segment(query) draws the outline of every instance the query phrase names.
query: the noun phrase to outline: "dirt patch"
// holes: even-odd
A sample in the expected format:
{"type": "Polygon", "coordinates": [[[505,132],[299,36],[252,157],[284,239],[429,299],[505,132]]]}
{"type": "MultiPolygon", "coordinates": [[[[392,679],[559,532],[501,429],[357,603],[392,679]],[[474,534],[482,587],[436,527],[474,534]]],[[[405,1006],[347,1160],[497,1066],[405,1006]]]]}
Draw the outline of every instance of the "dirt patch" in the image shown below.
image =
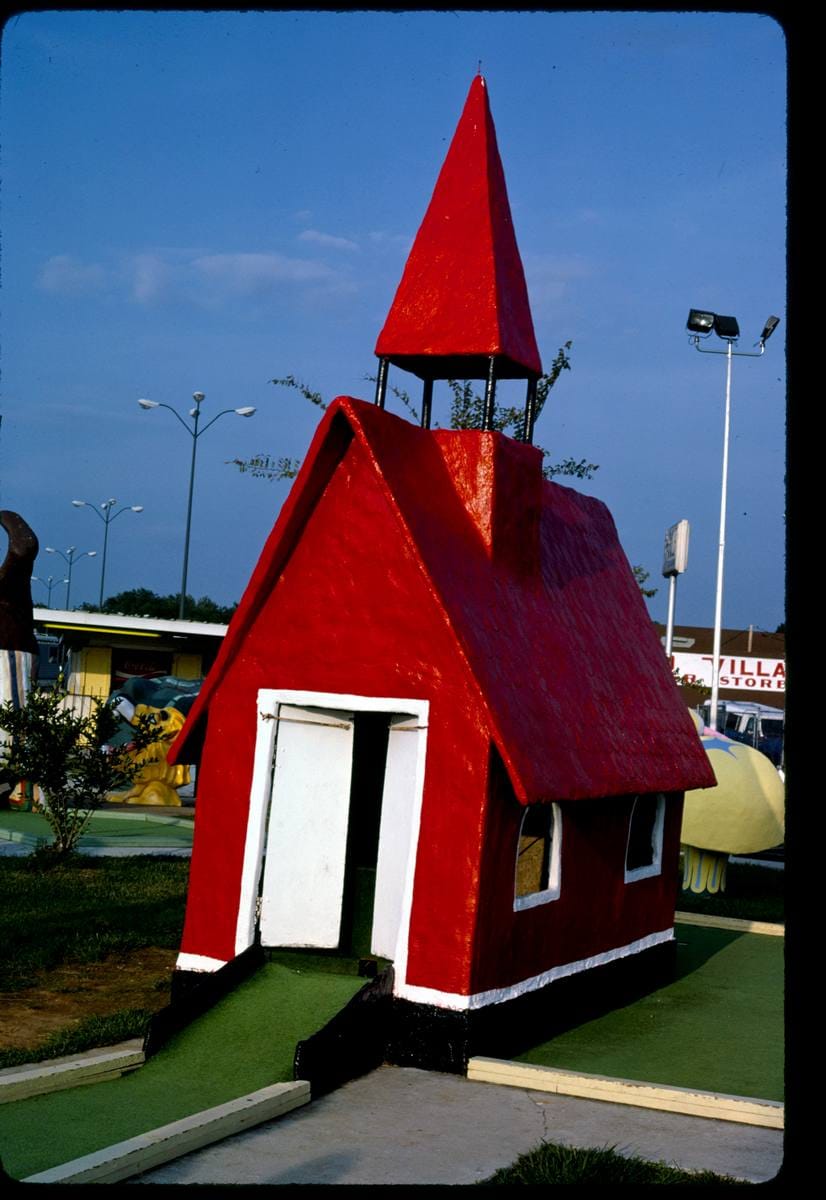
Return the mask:
{"type": "Polygon", "coordinates": [[[35,986],[20,991],[0,993],[0,1010],[2,1017],[0,1028],[0,1049],[37,1047],[54,1032],[77,1027],[85,1017],[109,1015],[123,1009],[141,1008],[154,1012],[168,1004],[171,974],[178,954],[174,949],[144,948],[100,962],[62,965],[43,973],[35,986]]]}

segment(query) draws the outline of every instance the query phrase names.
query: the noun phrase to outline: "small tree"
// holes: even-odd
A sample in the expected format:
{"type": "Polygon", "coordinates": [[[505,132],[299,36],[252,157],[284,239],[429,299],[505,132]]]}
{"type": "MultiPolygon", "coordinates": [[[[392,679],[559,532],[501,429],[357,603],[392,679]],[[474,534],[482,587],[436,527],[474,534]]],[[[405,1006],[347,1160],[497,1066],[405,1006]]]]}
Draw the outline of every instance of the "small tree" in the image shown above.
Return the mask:
{"type": "Polygon", "coordinates": [[[15,708],[10,701],[0,706],[0,728],[7,736],[0,745],[0,773],[15,781],[23,780],[40,786],[44,799],[44,815],[55,838],[48,849],[55,862],[63,860],[74,851],[93,813],[112,791],[129,785],[145,764],[138,762],[133,750],[145,748],[153,738],[150,723],[142,717],[134,729],[131,744],[115,746],[109,744],[119,727],[121,718],[111,703],[96,700],[93,712],[86,716],[77,715],[70,706],[64,691],[32,688],[23,707],[15,708]]]}

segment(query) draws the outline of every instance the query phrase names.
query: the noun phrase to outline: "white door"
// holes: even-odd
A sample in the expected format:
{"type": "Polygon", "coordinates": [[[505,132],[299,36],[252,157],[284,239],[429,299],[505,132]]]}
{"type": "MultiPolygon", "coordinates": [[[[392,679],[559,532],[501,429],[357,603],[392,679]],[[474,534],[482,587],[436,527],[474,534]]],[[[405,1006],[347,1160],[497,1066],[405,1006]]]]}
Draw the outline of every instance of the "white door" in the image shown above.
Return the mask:
{"type": "Polygon", "coordinates": [[[260,921],[261,941],[263,946],[337,948],[340,938],[353,753],[353,712],[278,704],[276,744],[262,889],[260,921]]]}
{"type": "Polygon", "coordinates": [[[404,890],[416,811],[414,803],[421,745],[420,741],[423,731],[418,717],[406,714],[392,714],[389,720],[389,734],[380,824],[371,950],[374,954],[391,960],[395,958],[403,905],[404,890]]]}

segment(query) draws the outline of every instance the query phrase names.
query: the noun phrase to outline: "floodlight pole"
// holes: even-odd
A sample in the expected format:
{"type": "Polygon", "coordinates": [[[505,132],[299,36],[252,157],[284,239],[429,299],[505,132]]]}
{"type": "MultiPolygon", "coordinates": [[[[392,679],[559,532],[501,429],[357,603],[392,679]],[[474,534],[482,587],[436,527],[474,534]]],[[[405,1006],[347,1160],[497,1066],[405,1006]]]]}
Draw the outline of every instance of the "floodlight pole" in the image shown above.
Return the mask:
{"type": "Polygon", "coordinates": [[[728,339],[726,350],[726,384],[721,495],[715,604],[712,673],[712,687],[710,713],[710,725],[716,731],[719,691],[723,582],[725,546],[728,468],[730,432],[732,351],[732,341],[728,339]]]}
{"type": "Polygon", "coordinates": [[[749,352],[733,350],[733,344],[736,339],[736,325],[734,337],[718,333],[726,342],[726,350],[717,350],[700,346],[700,335],[694,332],[690,339],[695,348],[701,353],[726,354],[727,361],[722,476],[714,627],[712,673],[712,684],[709,719],[709,725],[716,730],[719,692],[723,581],[724,565],[728,466],[730,431],[732,356],[761,357],[765,350],[765,341],[778,322],[776,318],[770,318],[771,326],[768,321],[758,344],[759,350],[749,352]]]}

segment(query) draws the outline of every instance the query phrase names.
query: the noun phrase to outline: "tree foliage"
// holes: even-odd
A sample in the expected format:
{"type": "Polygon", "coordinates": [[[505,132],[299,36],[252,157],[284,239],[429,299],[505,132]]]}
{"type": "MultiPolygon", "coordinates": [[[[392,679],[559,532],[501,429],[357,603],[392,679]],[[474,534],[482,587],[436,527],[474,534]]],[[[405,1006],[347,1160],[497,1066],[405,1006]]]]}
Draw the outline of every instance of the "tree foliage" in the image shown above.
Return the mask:
{"type": "Polygon", "coordinates": [[[131,752],[135,749],[145,749],[155,736],[148,718],[140,718],[134,727],[131,744],[113,746],[109,744],[121,725],[121,719],[113,704],[95,699],[93,712],[83,717],[74,710],[71,697],[61,690],[33,688],[28,694],[24,705],[17,709],[10,701],[0,706],[0,728],[7,736],[0,748],[0,771],[8,779],[39,785],[45,805],[44,815],[55,838],[48,851],[54,861],[62,860],[74,850],[93,813],[112,791],[128,787],[145,764],[131,752]]]}
{"type": "MultiPolygon", "coordinates": [[[[456,430],[482,428],[484,396],[476,391],[474,381],[447,380],[451,395],[449,428],[456,430]]],[[[246,460],[238,459],[229,460],[241,471],[272,482],[295,477],[300,467],[300,460],[263,453],[246,460]]],[[[537,381],[536,418],[540,415],[550,392],[564,370],[571,370],[570,357],[571,341],[567,341],[558,351],[549,371],[537,381]]],[[[517,440],[524,440],[524,408],[517,406],[500,406],[494,413],[493,428],[517,440]]],[[[556,463],[544,463],[543,474],[548,479],[561,476],[589,479],[598,468],[597,464],[568,457],[556,463]]],[[[292,375],[270,380],[274,385],[292,388],[310,402],[323,410],[328,406],[320,393],[292,375]]],[[[417,422],[419,414],[408,392],[391,384],[390,390],[417,422]]],[[[367,375],[365,379],[375,383],[375,376],[367,375]]],[[[543,457],[547,460],[548,452],[543,449],[543,457]]]]}
{"type": "Polygon", "coordinates": [[[650,598],[657,594],[659,588],[647,588],[644,586],[650,575],[651,574],[640,565],[636,565],[632,569],[636,581],[644,597],[650,598]]]}
{"type": "MultiPolygon", "coordinates": [[[[160,595],[146,588],[135,588],[110,596],[101,607],[86,603],[80,606],[80,611],[93,611],[117,615],[144,616],[165,619],[174,619],[178,618],[180,597],[179,593],[160,595]]],[[[222,624],[228,623],[238,605],[222,606],[205,596],[198,600],[187,594],[185,608],[187,619],[222,624]]]]}

